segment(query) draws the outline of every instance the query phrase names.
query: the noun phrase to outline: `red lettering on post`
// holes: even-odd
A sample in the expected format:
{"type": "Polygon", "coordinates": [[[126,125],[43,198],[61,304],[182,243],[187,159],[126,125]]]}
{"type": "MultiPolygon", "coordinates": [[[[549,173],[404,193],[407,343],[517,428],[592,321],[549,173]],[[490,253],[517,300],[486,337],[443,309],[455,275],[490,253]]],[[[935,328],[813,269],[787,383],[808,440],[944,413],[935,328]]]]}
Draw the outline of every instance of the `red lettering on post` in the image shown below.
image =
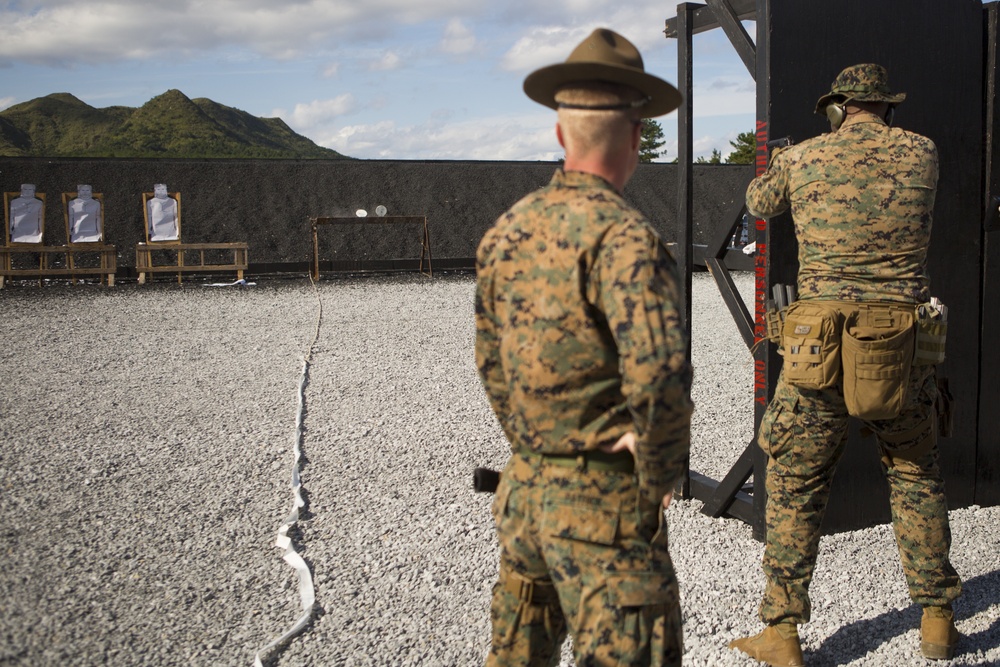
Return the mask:
{"type": "Polygon", "coordinates": [[[755,402],[766,407],[767,395],[767,387],[765,371],[766,365],[763,360],[755,360],[755,371],[754,375],[755,381],[755,402]]]}
{"type": "MultiPolygon", "coordinates": [[[[756,343],[761,343],[766,337],[767,265],[767,245],[766,241],[767,221],[760,218],[755,218],[755,227],[758,232],[755,251],[755,317],[754,330],[756,343]]],[[[768,125],[766,121],[757,119],[756,130],[757,149],[755,169],[758,177],[766,171],[768,160],[767,140],[768,136],[768,125]]],[[[755,360],[754,381],[755,401],[758,405],[766,406],[767,396],[766,364],[764,360],[755,360]]],[[[762,347],[757,347],[758,353],[767,354],[766,342],[762,347]]]]}

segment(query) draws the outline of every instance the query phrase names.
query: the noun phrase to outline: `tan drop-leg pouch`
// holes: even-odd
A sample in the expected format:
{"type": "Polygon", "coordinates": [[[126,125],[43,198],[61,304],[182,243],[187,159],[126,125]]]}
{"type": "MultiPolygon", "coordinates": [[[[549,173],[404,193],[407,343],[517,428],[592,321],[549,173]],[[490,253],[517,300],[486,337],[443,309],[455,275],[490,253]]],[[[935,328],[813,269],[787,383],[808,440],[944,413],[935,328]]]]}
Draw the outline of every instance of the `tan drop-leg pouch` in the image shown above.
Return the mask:
{"type": "Polygon", "coordinates": [[[863,304],[846,314],[842,338],[843,385],[845,401],[850,415],[866,420],[892,419],[898,415],[905,403],[907,386],[914,354],[914,315],[912,306],[873,305],[863,304]]]}

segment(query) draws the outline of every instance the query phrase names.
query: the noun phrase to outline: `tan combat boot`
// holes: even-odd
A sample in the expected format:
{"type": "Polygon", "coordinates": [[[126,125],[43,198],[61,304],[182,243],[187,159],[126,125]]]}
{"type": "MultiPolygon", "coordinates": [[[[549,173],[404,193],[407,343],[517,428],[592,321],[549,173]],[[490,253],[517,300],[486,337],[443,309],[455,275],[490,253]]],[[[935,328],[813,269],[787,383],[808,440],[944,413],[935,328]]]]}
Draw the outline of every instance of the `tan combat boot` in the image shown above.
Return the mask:
{"type": "Polygon", "coordinates": [[[960,635],[954,625],[954,614],[952,610],[945,607],[935,606],[924,607],[921,625],[921,652],[925,658],[940,660],[952,658],[960,635]]]}
{"type": "Polygon", "coordinates": [[[738,649],[753,658],[774,667],[801,667],[805,664],[800,645],[796,623],[780,623],[765,628],[762,632],[754,636],[733,640],[729,645],[729,649],[738,649]]]}

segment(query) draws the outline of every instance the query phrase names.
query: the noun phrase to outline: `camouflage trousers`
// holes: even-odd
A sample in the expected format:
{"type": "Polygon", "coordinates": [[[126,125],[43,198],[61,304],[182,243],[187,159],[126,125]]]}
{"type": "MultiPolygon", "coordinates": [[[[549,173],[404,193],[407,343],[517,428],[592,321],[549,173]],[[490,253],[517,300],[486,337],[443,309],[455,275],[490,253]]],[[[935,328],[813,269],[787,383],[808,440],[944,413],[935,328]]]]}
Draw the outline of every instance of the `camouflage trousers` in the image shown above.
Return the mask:
{"type": "MultiPolygon", "coordinates": [[[[760,607],[760,619],[770,625],[784,620],[802,624],[810,619],[809,589],[817,557],[821,529],[835,469],[845,447],[848,415],[840,385],[827,390],[807,390],[788,385],[782,372],[773,398],[761,422],[758,443],[769,457],[766,475],[767,500],[766,511],[767,536],[763,564],[767,587],[760,607]]],[[[911,599],[920,605],[946,605],[961,593],[961,582],[949,559],[951,538],[944,485],[938,466],[936,403],[937,391],[934,366],[916,366],[912,369],[903,410],[895,419],[863,422],[876,435],[884,474],[888,481],[894,532],[911,599]]]]}
{"type": "Polygon", "coordinates": [[[539,456],[514,454],[504,471],[493,504],[500,548],[500,565],[491,603],[492,645],[485,664],[498,667],[558,665],[567,628],[573,638],[576,664],[580,667],[603,665],[660,666],[681,665],[682,641],[678,586],[667,546],[667,527],[662,507],[639,508],[637,479],[633,474],[552,465],[539,456]]]}

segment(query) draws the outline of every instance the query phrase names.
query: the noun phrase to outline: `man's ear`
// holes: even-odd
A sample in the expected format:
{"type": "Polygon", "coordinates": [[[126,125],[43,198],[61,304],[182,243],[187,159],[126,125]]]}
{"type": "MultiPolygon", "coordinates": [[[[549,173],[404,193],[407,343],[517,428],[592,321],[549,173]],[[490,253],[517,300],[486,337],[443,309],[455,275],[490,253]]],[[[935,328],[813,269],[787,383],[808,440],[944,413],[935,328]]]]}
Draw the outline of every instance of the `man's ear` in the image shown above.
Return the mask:
{"type": "Polygon", "coordinates": [[[564,149],[566,148],[565,142],[563,136],[561,125],[557,121],[556,126],[556,133],[557,139],[561,147],[564,149]]]}
{"type": "Polygon", "coordinates": [[[633,124],[632,143],[632,150],[638,151],[641,144],[643,123],[641,120],[633,124]]]}

